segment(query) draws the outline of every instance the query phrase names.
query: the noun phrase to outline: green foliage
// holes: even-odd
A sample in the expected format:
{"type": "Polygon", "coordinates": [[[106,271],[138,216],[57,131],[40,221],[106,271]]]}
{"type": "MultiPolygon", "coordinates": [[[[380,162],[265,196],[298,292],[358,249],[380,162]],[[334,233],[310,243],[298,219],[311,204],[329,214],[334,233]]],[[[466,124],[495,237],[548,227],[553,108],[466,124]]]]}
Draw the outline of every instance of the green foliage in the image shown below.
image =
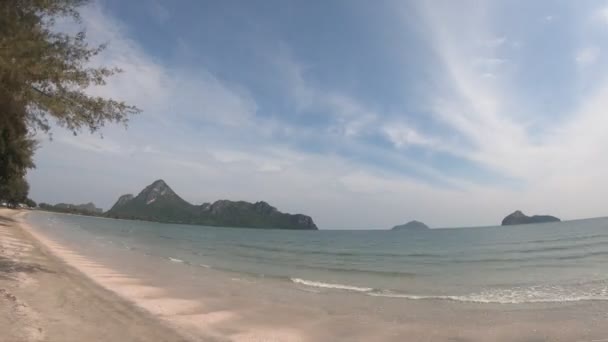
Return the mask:
{"type": "Polygon", "coordinates": [[[104,85],[106,78],[120,71],[119,69],[102,67],[89,67],[89,61],[105,49],[104,45],[91,47],[87,44],[85,31],[72,35],[56,31],[53,26],[57,18],[68,16],[79,21],[77,8],[89,1],[82,0],[3,0],[0,5],[0,91],[5,91],[27,108],[27,121],[30,128],[48,131],[50,127],[48,117],[54,118],[57,123],[76,133],[83,127],[95,132],[107,122],[126,123],[130,115],[140,112],[137,108],[115,100],[88,95],[85,91],[90,86],[104,85]]]}
{"type": "Polygon", "coordinates": [[[9,93],[0,89],[0,184],[6,184],[10,178],[16,178],[23,177],[27,169],[34,167],[32,157],[36,144],[34,140],[30,137],[26,123],[26,106],[9,93]]]}
{"type": "Polygon", "coordinates": [[[59,32],[54,25],[58,19],[71,19],[79,22],[78,8],[88,2],[87,0],[1,0],[0,5],[0,197],[22,193],[26,170],[34,167],[32,159],[36,144],[32,134],[38,130],[48,133],[51,126],[50,119],[76,134],[83,128],[95,133],[108,122],[127,124],[128,117],[141,111],[123,102],[89,95],[85,90],[90,87],[104,85],[107,78],[121,70],[104,67],[92,67],[90,61],[103,50],[105,46],[88,46],[85,31],[74,34],[59,32]]]}
{"type": "Polygon", "coordinates": [[[27,206],[31,208],[35,208],[37,207],[37,203],[33,200],[29,198],[27,198],[24,202],[27,206]]]}
{"type": "Polygon", "coordinates": [[[64,213],[92,216],[102,216],[102,212],[101,209],[97,209],[93,206],[94,210],[87,205],[76,205],[61,203],[53,205],[47,203],[41,202],[38,207],[42,210],[64,213]]]}
{"type": "Polygon", "coordinates": [[[8,201],[13,206],[27,198],[29,188],[25,179],[25,174],[28,168],[34,167],[32,156],[36,146],[35,140],[30,137],[24,118],[25,116],[25,111],[23,107],[18,105],[6,92],[0,92],[0,199],[8,201]]]}
{"type": "Polygon", "coordinates": [[[22,203],[26,201],[29,190],[29,186],[24,177],[14,177],[9,179],[7,183],[0,185],[0,196],[3,200],[7,201],[10,206],[15,207],[20,203],[22,203]]]}

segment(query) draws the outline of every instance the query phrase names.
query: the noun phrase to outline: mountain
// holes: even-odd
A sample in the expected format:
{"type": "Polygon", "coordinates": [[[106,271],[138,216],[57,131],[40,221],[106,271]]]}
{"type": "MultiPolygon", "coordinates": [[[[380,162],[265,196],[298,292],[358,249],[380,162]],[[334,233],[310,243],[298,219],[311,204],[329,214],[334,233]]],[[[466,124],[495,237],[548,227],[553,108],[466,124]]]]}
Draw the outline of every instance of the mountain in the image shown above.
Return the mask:
{"type": "Polygon", "coordinates": [[[405,224],[399,225],[393,227],[392,230],[425,230],[430,229],[427,225],[421,222],[414,220],[405,224]]]}
{"type": "Polygon", "coordinates": [[[560,222],[561,220],[556,217],[548,215],[540,215],[528,216],[522,213],[522,212],[518,210],[505,217],[502,222],[502,226],[512,225],[527,224],[537,223],[560,222]]]}
{"type": "Polygon", "coordinates": [[[180,197],[162,180],[157,180],[145,188],[135,197],[129,194],[121,196],[108,212],[105,215],[109,217],[129,219],[136,219],[152,221],[182,223],[190,223],[195,213],[194,207],[180,197]]]}
{"type": "Polygon", "coordinates": [[[213,203],[205,203],[201,205],[193,205],[184,200],[178,195],[162,180],[158,180],[144,188],[136,197],[130,194],[121,196],[114,205],[105,215],[112,218],[133,219],[171,223],[179,223],[218,226],[257,228],[264,228],[310,230],[318,230],[311,217],[305,215],[281,213],[274,207],[263,201],[254,203],[239,201],[219,200],[213,203]]]}
{"type": "Polygon", "coordinates": [[[52,205],[45,203],[40,203],[39,206],[42,209],[50,211],[69,213],[89,215],[100,215],[104,212],[101,208],[97,208],[93,203],[90,202],[85,204],[74,204],[60,203],[52,205]]]}

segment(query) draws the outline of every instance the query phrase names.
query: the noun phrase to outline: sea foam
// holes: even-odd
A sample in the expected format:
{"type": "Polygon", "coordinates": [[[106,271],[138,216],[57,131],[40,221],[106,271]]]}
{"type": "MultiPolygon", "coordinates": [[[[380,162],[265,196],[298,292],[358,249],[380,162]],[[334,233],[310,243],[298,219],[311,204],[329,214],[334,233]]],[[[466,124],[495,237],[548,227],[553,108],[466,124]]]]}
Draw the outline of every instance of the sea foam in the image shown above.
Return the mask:
{"type": "Polygon", "coordinates": [[[297,284],[300,284],[308,286],[324,288],[332,289],[345,290],[359,292],[369,292],[373,291],[373,288],[339,284],[331,283],[327,283],[315,281],[307,280],[299,278],[290,278],[291,281],[297,284]]]}
{"type": "Polygon", "coordinates": [[[557,286],[541,286],[521,287],[506,289],[496,289],[488,290],[462,295],[439,295],[409,294],[386,290],[379,290],[369,287],[363,287],[343,284],[329,283],[298,278],[289,278],[294,283],[318,288],[322,288],[360,292],[370,296],[379,297],[399,298],[410,300],[443,300],[487,304],[514,304],[537,303],[555,303],[589,301],[604,301],[608,300],[608,285],[603,285],[585,288],[581,288],[557,286]]]}

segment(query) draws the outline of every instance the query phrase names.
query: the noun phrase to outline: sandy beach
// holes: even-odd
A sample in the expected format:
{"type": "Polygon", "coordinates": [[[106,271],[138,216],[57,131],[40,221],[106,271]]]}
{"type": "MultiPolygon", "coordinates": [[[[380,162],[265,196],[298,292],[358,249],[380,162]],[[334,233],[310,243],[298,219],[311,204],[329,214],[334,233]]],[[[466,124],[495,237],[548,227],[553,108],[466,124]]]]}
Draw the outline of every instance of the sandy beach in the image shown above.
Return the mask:
{"type": "MultiPolygon", "coordinates": [[[[304,341],[302,334],[294,329],[282,327],[287,321],[297,317],[298,313],[291,313],[285,317],[259,317],[253,312],[248,315],[217,307],[212,300],[205,301],[205,307],[200,300],[184,299],[169,295],[161,288],[147,284],[140,279],[114,270],[62,246],[28,226],[23,219],[27,211],[0,209],[0,298],[4,303],[0,308],[0,331],[9,332],[0,337],[0,341],[67,341],[236,341],[240,342],[283,341],[289,342],[304,341]]],[[[223,305],[229,307],[240,307],[233,301],[223,301],[223,305]]]]}
{"type": "Polygon", "coordinates": [[[55,256],[20,225],[19,219],[26,213],[14,210],[0,209],[0,329],[1,333],[0,340],[9,342],[62,341],[185,341],[186,339],[157,318],[125,301],[115,294],[103,288],[55,256]]]}

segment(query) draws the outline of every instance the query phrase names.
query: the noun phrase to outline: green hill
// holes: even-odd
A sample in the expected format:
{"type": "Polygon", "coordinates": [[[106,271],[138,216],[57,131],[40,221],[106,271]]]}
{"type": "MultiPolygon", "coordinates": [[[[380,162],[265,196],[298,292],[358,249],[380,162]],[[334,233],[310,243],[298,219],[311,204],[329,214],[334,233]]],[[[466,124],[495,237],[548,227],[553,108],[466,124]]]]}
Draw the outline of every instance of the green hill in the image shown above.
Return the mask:
{"type": "Polygon", "coordinates": [[[122,195],[114,205],[104,216],[113,218],[136,219],[160,222],[236,227],[311,230],[318,229],[310,216],[298,214],[293,215],[280,212],[274,207],[263,201],[254,203],[239,201],[220,200],[211,204],[193,205],[182,199],[162,180],[157,180],[140,192],[137,196],[129,195],[122,195]]]}
{"type": "Polygon", "coordinates": [[[518,210],[504,218],[501,224],[502,226],[515,225],[526,224],[541,223],[560,222],[560,219],[556,217],[548,215],[538,215],[528,216],[524,214],[519,210],[518,210]]]}
{"type": "Polygon", "coordinates": [[[102,215],[103,211],[101,208],[97,208],[94,204],[89,202],[90,203],[74,205],[76,204],[59,203],[54,205],[44,203],[40,203],[39,208],[43,210],[58,212],[76,214],[85,215],[98,216],[102,215]]]}

